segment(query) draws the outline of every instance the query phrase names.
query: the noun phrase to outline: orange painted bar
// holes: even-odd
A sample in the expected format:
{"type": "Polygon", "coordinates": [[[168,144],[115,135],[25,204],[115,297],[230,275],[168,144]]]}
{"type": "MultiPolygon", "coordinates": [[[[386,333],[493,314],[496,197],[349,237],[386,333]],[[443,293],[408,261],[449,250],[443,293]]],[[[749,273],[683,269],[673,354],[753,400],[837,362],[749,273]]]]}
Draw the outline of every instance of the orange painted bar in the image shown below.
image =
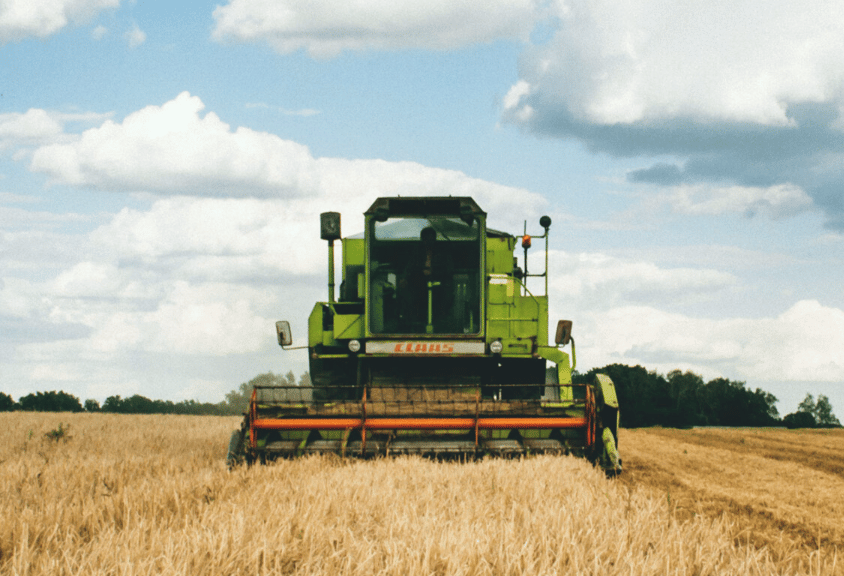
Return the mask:
{"type": "MultiPolygon", "coordinates": [[[[558,417],[482,417],[477,419],[478,429],[508,429],[583,428],[587,427],[587,419],[583,417],[572,418],[558,417]]],[[[252,422],[252,427],[256,429],[279,430],[340,430],[362,428],[363,420],[359,418],[290,418],[288,419],[257,419],[252,422]]],[[[475,429],[475,419],[462,417],[450,418],[366,418],[365,428],[386,430],[397,429],[475,429]]]]}

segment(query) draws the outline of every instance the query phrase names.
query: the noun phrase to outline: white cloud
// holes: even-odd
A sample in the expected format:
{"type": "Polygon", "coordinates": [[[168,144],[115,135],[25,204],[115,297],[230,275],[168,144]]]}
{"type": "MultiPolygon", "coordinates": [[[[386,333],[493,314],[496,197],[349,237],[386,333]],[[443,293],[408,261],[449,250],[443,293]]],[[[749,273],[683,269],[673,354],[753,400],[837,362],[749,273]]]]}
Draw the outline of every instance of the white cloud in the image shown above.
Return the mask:
{"type": "Polygon", "coordinates": [[[517,230],[521,228],[524,219],[536,217],[547,201],[540,195],[521,188],[506,186],[468,176],[461,172],[427,167],[414,162],[390,162],[382,160],[351,160],[326,158],[317,160],[316,172],[319,176],[321,196],[345,214],[359,215],[379,196],[426,196],[437,195],[472,196],[490,216],[489,226],[517,230]]]}
{"type": "MultiPolygon", "coordinates": [[[[647,261],[615,257],[598,253],[568,253],[551,251],[550,316],[552,326],[558,317],[574,319],[579,369],[583,371],[613,363],[636,364],[664,373],[674,369],[690,370],[708,379],[723,376],[748,382],[753,387],[767,389],[782,398],[792,399],[785,382],[844,382],[844,364],[840,352],[844,347],[844,310],[811,300],[799,300],[779,315],[755,317],[725,317],[717,312],[718,303],[730,299],[743,288],[737,277],[719,270],[694,267],[664,268],[647,261]],[[685,305],[697,302],[713,302],[714,315],[691,315],[682,311],[685,305]]],[[[538,254],[533,260],[538,267],[542,258],[538,254]]],[[[533,280],[535,286],[542,280],[533,280]]]]}
{"type": "Polygon", "coordinates": [[[578,342],[580,352],[589,350],[588,364],[595,366],[616,362],[635,364],[640,363],[651,369],[666,371],[675,368],[690,369],[709,377],[721,375],[748,381],[765,389],[764,382],[803,381],[819,381],[834,382],[844,380],[844,365],[840,352],[844,347],[844,310],[822,305],[816,301],[799,301],[777,317],[718,319],[696,318],[660,310],[650,306],[627,306],[585,315],[578,342]]]}
{"type": "Polygon", "coordinates": [[[801,187],[790,184],[780,184],[768,187],[734,186],[721,187],[713,185],[684,185],[669,187],[667,191],[650,198],[645,203],[646,208],[650,210],[660,205],[667,205],[674,213],[688,215],[705,215],[712,216],[735,213],[751,216],[762,214],[773,219],[788,217],[810,209],[814,202],[801,187]]]}
{"type": "Polygon", "coordinates": [[[582,336],[578,341],[581,350],[589,349],[588,364],[599,366],[614,362],[634,364],[641,363],[652,369],[672,369],[686,366],[705,367],[711,372],[716,361],[734,361],[740,352],[741,345],[719,333],[716,321],[702,318],[692,318],[679,313],[671,313],[651,306],[641,305],[629,305],[602,310],[591,311],[583,315],[583,327],[577,331],[582,336]]]}
{"type": "Polygon", "coordinates": [[[110,121],[84,132],[76,142],[42,147],[34,152],[31,169],[49,174],[52,181],[107,190],[165,193],[199,194],[212,196],[249,195],[305,194],[313,191],[313,184],[305,181],[308,169],[313,160],[306,147],[242,127],[233,131],[213,113],[199,116],[205,105],[196,97],[183,93],[163,106],[149,106],[126,117],[121,124],[110,121]]]}
{"type": "Polygon", "coordinates": [[[115,274],[116,270],[111,266],[105,264],[89,262],[81,262],[62,272],[55,280],[55,292],[64,296],[80,296],[84,297],[97,296],[106,296],[114,292],[118,287],[118,279],[115,274]]]}
{"type": "Polygon", "coordinates": [[[124,37],[128,44],[130,48],[135,48],[143,44],[146,40],[146,33],[139,28],[137,24],[133,24],[132,28],[125,32],[124,37]]]}
{"type": "Polygon", "coordinates": [[[0,45],[33,37],[43,38],[55,33],[68,25],[70,21],[86,21],[104,9],[119,6],[119,0],[53,0],[47,1],[25,0],[4,0],[0,5],[0,45]]]}
{"type": "Polygon", "coordinates": [[[461,172],[427,167],[413,162],[390,162],[379,160],[350,160],[334,158],[314,158],[307,147],[271,134],[244,128],[233,129],[212,112],[201,115],[204,105],[198,97],[184,93],[161,106],[149,106],[128,116],[120,124],[109,120],[98,127],[87,130],[72,142],[45,146],[33,151],[30,169],[48,175],[54,183],[112,191],[145,192],[159,194],[308,200],[359,216],[376,196],[415,195],[466,195],[475,197],[490,213],[531,215],[544,201],[543,197],[528,191],[469,177],[461,172]]]}
{"type": "Polygon", "coordinates": [[[0,113],[0,151],[67,142],[73,138],[64,131],[67,123],[80,123],[87,124],[103,122],[110,114],[86,113],[73,113],[49,111],[41,109],[30,109],[24,113],[0,113]]]}
{"type": "Polygon", "coordinates": [[[55,360],[70,362],[75,354],[89,360],[110,353],[133,355],[141,353],[216,356],[253,352],[265,346],[271,322],[257,311],[270,303],[277,303],[277,297],[264,288],[251,286],[240,279],[181,280],[177,270],[149,268],[85,261],[74,265],[47,283],[28,283],[29,293],[21,291],[28,285],[13,281],[3,293],[10,298],[4,314],[29,318],[42,324],[43,329],[71,325],[88,327],[88,334],[69,341],[75,343],[66,355],[57,356],[55,360]]]}
{"type": "MultiPolygon", "coordinates": [[[[345,235],[362,231],[362,213],[377,195],[471,195],[499,221],[498,227],[519,229],[522,217],[535,215],[545,200],[534,193],[411,162],[314,158],[305,147],[270,134],[228,126],[212,113],[203,114],[200,99],[184,94],[163,105],[144,108],[119,122],[109,120],[78,135],[62,133],[63,142],[42,146],[32,153],[31,169],[47,173],[56,184],[120,191],[143,190],[161,195],[147,207],[124,208],[93,231],[71,243],[55,234],[5,233],[3,247],[15,252],[24,245],[27,260],[35,260],[32,271],[15,261],[14,273],[31,279],[6,282],[7,310],[0,311],[7,321],[38,326],[41,336],[16,345],[14,373],[31,382],[49,381],[59,365],[68,388],[78,394],[151,393],[140,366],[162,371],[165,364],[182,371],[199,357],[206,361],[191,367],[193,380],[208,380],[209,366],[218,366],[228,357],[234,364],[258,358],[243,369],[250,376],[272,364],[261,356],[273,350],[272,320],[285,317],[293,322],[299,343],[305,338],[308,311],[325,293],[326,245],[318,240],[319,213],[328,210],[341,211],[345,235]]],[[[288,359],[288,368],[299,372],[307,368],[300,360],[288,359]]],[[[20,218],[40,219],[39,213],[15,208],[20,218]]],[[[156,397],[172,397],[172,391],[161,389],[156,397]]]]}
{"type": "Polygon", "coordinates": [[[319,207],[307,200],[285,202],[253,199],[217,199],[178,197],[158,200],[147,210],[123,209],[107,224],[92,232],[91,240],[113,259],[143,267],[154,266],[161,272],[195,280],[213,278],[237,282],[247,279],[279,277],[283,272],[308,274],[323,270],[323,262],[315,260],[312,253],[320,244],[313,239],[318,237],[319,207]]]}
{"type": "Polygon", "coordinates": [[[121,306],[103,310],[89,309],[80,314],[81,308],[66,311],[82,323],[91,326],[92,334],[84,340],[84,348],[90,356],[115,353],[136,353],[140,352],[175,355],[221,356],[253,352],[265,346],[271,321],[258,315],[254,307],[268,296],[264,291],[219,283],[192,284],[182,281],[177,281],[164,291],[154,310],[121,306]]]}
{"type": "Polygon", "coordinates": [[[703,3],[666,3],[655,0],[558,0],[548,6],[557,18],[549,21],[553,31],[547,41],[537,41],[521,55],[519,77],[502,100],[502,118],[536,134],[578,139],[590,149],[621,157],[672,157],[684,166],[660,164],[628,174],[630,180],[665,185],[708,183],[713,186],[678,188],[662,200],[683,214],[762,213],[776,219],[812,208],[825,212],[830,229],[844,228],[840,192],[842,188],[841,147],[844,104],[844,60],[837,56],[844,51],[844,4],[831,0],[819,0],[800,5],[780,0],[715,1],[703,3]]]}
{"type": "Polygon", "coordinates": [[[539,14],[538,2],[534,0],[490,0],[480,3],[473,0],[449,0],[373,2],[352,1],[339,3],[329,0],[318,0],[305,3],[292,1],[270,2],[263,0],[232,0],[227,4],[216,8],[213,15],[217,23],[212,36],[219,41],[266,42],[283,54],[304,48],[313,56],[333,56],[344,50],[390,50],[412,48],[443,50],[503,39],[527,39],[539,14]]]}
{"type": "Polygon", "coordinates": [[[264,291],[232,286],[208,284],[199,286],[192,286],[184,282],[178,282],[153,314],[145,318],[154,332],[151,347],[153,351],[192,354],[233,354],[256,351],[265,345],[271,321],[256,314],[254,307],[268,296],[264,291]]]}
{"type": "MultiPolygon", "coordinates": [[[[598,307],[603,309],[623,304],[662,301],[675,306],[702,298],[710,297],[723,290],[737,286],[739,280],[731,274],[713,269],[687,268],[661,268],[652,262],[623,259],[599,253],[568,253],[551,250],[549,254],[551,282],[549,286],[556,302],[566,302],[568,306],[586,310],[598,307]]],[[[540,254],[531,257],[536,266],[544,257],[540,254]]]]}
{"type": "MultiPolygon", "coordinates": [[[[98,256],[108,263],[121,262],[123,267],[136,267],[138,272],[151,268],[161,275],[199,282],[214,280],[233,283],[273,282],[282,277],[322,276],[326,267],[325,245],[318,240],[319,213],[330,210],[342,212],[343,235],[352,235],[363,231],[363,212],[382,191],[390,189],[389,172],[385,175],[365,163],[359,168],[371,178],[366,184],[371,193],[357,194],[354,186],[335,185],[330,195],[317,199],[306,198],[293,200],[225,199],[179,197],[156,200],[148,210],[123,208],[113,219],[90,234],[90,243],[97,247],[98,256]]],[[[526,210],[516,212],[513,201],[485,190],[478,194],[469,189],[466,194],[474,196],[484,209],[513,213],[508,224],[517,225],[526,210]]],[[[86,268],[86,276],[107,278],[112,275],[86,268]]],[[[353,179],[358,176],[344,168],[342,174],[353,179]]],[[[507,216],[500,215],[497,220],[507,222],[507,216]]]]}
{"type": "MultiPolygon", "coordinates": [[[[201,116],[201,100],[184,93],[166,105],[146,107],[119,122],[107,121],[64,143],[44,146],[33,151],[31,167],[49,174],[57,183],[112,190],[144,190],[172,196],[155,199],[149,208],[125,208],[75,243],[72,251],[51,262],[53,271],[43,271],[25,286],[13,282],[16,317],[25,317],[49,330],[64,326],[86,327],[90,332],[60,346],[52,342],[19,348],[31,365],[42,366],[46,357],[71,364],[77,355],[88,363],[108,354],[120,354],[127,358],[143,354],[208,355],[249,354],[265,348],[273,315],[286,315],[303,327],[312,302],[324,297],[325,288],[312,280],[325,274],[325,245],[318,240],[319,213],[330,209],[343,213],[343,229],[347,235],[362,231],[362,213],[378,195],[418,195],[447,194],[472,196],[501,222],[517,226],[545,202],[538,194],[473,178],[457,171],[436,169],[409,162],[313,158],[306,147],[266,133],[231,128],[211,112],[201,116]]],[[[29,255],[43,243],[45,254],[66,243],[59,237],[5,233],[4,242],[13,251],[26,242],[29,255]]],[[[20,218],[29,211],[17,209],[20,218]]],[[[27,274],[19,265],[15,272],[27,274]]]]}
{"type": "Polygon", "coordinates": [[[24,113],[8,113],[0,114],[0,150],[12,147],[41,144],[55,141],[63,132],[63,124],[47,111],[39,109],[31,109],[24,113]]]}
{"type": "Polygon", "coordinates": [[[0,317],[4,316],[19,319],[26,319],[36,313],[45,311],[44,304],[34,287],[32,282],[10,276],[0,280],[0,291],[3,295],[0,299],[0,317]]]}
{"type": "Polygon", "coordinates": [[[512,114],[513,119],[519,123],[528,123],[531,119],[534,112],[533,107],[529,104],[523,104],[522,100],[531,94],[534,90],[529,83],[524,80],[520,80],[509,89],[504,98],[502,103],[505,111],[512,114]]]}
{"type": "Polygon", "coordinates": [[[100,40],[108,33],[108,29],[105,26],[99,25],[92,30],[91,35],[94,40],[100,40]]]}
{"type": "Polygon", "coordinates": [[[771,380],[781,376],[791,380],[811,378],[824,381],[844,381],[844,360],[841,356],[841,350],[844,350],[844,310],[825,306],[814,300],[799,301],[767,326],[768,331],[756,333],[757,338],[754,349],[756,353],[756,364],[771,380]],[[778,354],[770,354],[770,347],[773,342],[778,354]]]}
{"type": "Polygon", "coordinates": [[[653,123],[669,119],[738,122],[780,126],[793,124],[787,113],[788,103],[841,101],[844,63],[838,56],[844,49],[844,5],[834,0],[822,0],[798,5],[783,1],[755,0],[738,3],[726,0],[689,4],[643,0],[621,3],[610,0],[560,0],[555,7],[560,27],[551,41],[535,48],[523,59],[522,78],[511,90],[505,103],[510,117],[524,121],[534,117],[537,106],[553,116],[556,108],[580,122],[601,125],[653,123]]]}

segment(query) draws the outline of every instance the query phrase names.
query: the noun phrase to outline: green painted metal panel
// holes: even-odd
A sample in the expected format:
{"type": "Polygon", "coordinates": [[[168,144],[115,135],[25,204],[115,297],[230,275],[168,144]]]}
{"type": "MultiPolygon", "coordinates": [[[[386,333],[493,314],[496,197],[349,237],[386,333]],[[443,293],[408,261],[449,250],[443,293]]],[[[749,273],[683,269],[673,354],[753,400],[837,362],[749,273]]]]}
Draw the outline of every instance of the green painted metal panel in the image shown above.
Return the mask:
{"type": "Polygon", "coordinates": [[[365,246],[363,238],[347,238],[343,240],[343,258],[342,275],[343,283],[341,286],[341,300],[352,301],[359,301],[363,299],[365,294],[364,272],[365,268],[365,246]]]}
{"type": "Polygon", "coordinates": [[[326,307],[330,304],[325,302],[318,302],[315,305],[309,317],[308,328],[308,335],[309,347],[313,347],[320,344],[327,346],[336,346],[340,344],[335,339],[333,330],[324,330],[324,316],[326,312],[326,307]]]}
{"type": "Polygon", "coordinates": [[[335,339],[345,339],[362,338],[364,334],[363,327],[363,314],[338,314],[334,316],[334,329],[333,333],[335,339]]]}
{"type": "Polygon", "coordinates": [[[344,267],[353,266],[365,266],[365,244],[363,238],[345,238],[342,240],[343,244],[343,259],[344,267]]]}
{"type": "Polygon", "coordinates": [[[511,237],[505,237],[501,238],[486,238],[487,268],[487,274],[508,274],[512,273],[513,267],[513,252],[515,245],[515,238],[511,237]]]}
{"type": "Polygon", "coordinates": [[[601,374],[596,374],[596,383],[601,389],[603,400],[605,405],[614,408],[618,408],[618,402],[614,384],[608,375],[601,374]]]}
{"type": "Polygon", "coordinates": [[[311,348],[323,342],[322,326],[323,310],[323,303],[316,303],[309,317],[308,326],[308,341],[311,348]]]}
{"type": "Polygon", "coordinates": [[[621,470],[620,458],[611,429],[608,427],[603,429],[602,436],[602,440],[604,447],[604,457],[608,462],[612,470],[621,470]]]}
{"type": "Polygon", "coordinates": [[[540,346],[537,351],[539,356],[555,363],[557,371],[558,382],[560,385],[560,401],[562,405],[567,405],[566,403],[574,400],[572,387],[570,385],[572,381],[572,372],[569,355],[565,352],[555,347],[549,346],[540,346]]]}

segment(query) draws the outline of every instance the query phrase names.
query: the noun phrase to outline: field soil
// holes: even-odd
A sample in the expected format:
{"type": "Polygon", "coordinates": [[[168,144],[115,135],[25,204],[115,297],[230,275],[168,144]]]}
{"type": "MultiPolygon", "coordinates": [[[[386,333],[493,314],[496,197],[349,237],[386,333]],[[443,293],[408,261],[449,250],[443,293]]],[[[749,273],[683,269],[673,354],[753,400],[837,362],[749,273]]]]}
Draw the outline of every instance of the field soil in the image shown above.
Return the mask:
{"type": "Polygon", "coordinates": [[[445,463],[408,457],[363,461],[313,457],[227,471],[224,462],[230,432],[240,423],[238,418],[196,416],[0,413],[0,575],[109,575],[442,574],[489,575],[590,574],[601,575],[844,574],[842,555],[844,434],[840,431],[623,429],[619,442],[626,472],[611,480],[580,458],[547,456],[445,463]]]}

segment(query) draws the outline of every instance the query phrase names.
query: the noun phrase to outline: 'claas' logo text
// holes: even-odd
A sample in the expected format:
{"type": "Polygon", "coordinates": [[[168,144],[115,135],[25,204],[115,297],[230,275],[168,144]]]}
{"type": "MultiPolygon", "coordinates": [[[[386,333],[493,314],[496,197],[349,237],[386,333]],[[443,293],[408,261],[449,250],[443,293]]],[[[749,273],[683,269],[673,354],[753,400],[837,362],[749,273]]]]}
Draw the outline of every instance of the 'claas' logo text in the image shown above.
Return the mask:
{"type": "Polygon", "coordinates": [[[394,353],[410,353],[433,354],[437,354],[452,353],[454,348],[453,344],[449,343],[433,342],[403,342],[395,344],[394,353]]]}

